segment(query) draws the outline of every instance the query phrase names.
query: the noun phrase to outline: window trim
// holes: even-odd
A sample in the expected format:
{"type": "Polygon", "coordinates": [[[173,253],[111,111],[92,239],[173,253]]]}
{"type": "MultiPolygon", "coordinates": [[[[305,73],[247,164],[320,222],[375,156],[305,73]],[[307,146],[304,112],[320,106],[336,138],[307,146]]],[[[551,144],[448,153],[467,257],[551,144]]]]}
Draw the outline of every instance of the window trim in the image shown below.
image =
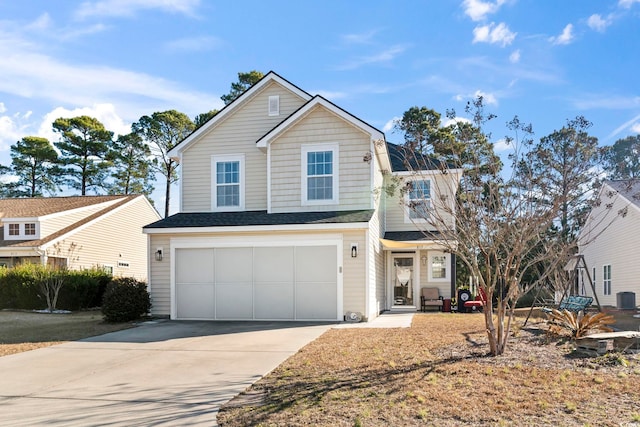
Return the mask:
{"type": "Polygon", "coordinates": [[[229,155],[215,155],[211,156],[211,208],[213,212],[222,212],[243,211],[245,208],[245,154],[231,154],[229,155]],[[218,186],[217,179],[217,164],[223,162],[239,162],[239,206],[217,206],[217,190],[218,186]]]}
{"type": "Polygon", "coordinates": [[[21,232],[21,228],[19,223],[9,223],[8,226],[8,235],[12,237],[16,237],[20,236],[21,232]]]}
{"type": "MultiPolygon", "coordinates": [[[[407,191],[404,196],[405,208],[404,222],[408,224],[411,223],[425,224],[429,223],[428,219],[419,217],[420,218],[412,218],[411,214],[413,210],[410,206],[410,204],[413,199],[410,198],[410,191],[407,191]]],[[[428,182],[429,188],[429,198],[424,200],[428,202],[428,209],[431,210],[433,209],[432,196],[432,178],[418,177],[413,177],[407,181],[410,183],[421,181],[428,182]]]]}
{"type": "Polygon", "coordinates": [[[438,251],[430,251],[428,255],[428,276],[430,282],[446,282],[450,281],[450,272],[451,268],[449,264],[450,264],[450,260],[445,252],[438,251]],[[433,265],[435,257],[443,257],[444,261],[445,277],[434,277],[434,272],[433,265]]]}
{"type": "Polygon", "coordinates": [[[611,293],[612,287],[612,271],[611,264],[604,264],[603,267],[603,295],[609,296],[613,293],[611,293]],[[607,274],[608,271],[608,276],[607,274]]]}
{"type": "Polygon", "coordinates": [[[279,100],[280,102],[280,96],[278,95],[272,95],[268,97],[268,116],[279,116],[280,114],[280,108],[279,110],[280,105],[279,100]],[[274,106],[274,108],[271,107],[274,106]]]}
{"type": "Polygon", "coordinates": [[[322,143],[320,144],[305,144],[301,146],[301,203],[303,206],[326,205],[339,204],[339,144],[335,143],[322,143]],[[308,200],[308,178],[307,173],[308,167],[307,160],[309,152],[326,152],[331,150],[332,154],[332,198],[321,200],[308,200]]]}
{"type": "Polygon", "coordinates": [[[18,222],[13,221],[4,223],[4,240],[35,240],[39,239],[40,231],[40,224],[38,221],[18,222]],[[26,234],[26,225],[28,224],[33,225],[34,234],[26,234]],[[13,229],[17,228],[17,234],[10,234],[13,229]]]}

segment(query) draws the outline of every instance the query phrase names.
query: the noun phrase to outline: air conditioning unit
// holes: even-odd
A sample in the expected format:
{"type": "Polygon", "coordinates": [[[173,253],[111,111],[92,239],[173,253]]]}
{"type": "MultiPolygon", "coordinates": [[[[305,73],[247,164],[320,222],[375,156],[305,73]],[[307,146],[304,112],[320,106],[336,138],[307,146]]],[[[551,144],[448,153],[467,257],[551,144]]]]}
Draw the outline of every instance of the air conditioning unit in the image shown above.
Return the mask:
{"type": "Polygon", "coordinates": [[[345,321],[350,322],[357,323],[362,321],[362,313],[358,312],[352,312],[350,311],[346,313],[345,317],[345,321]]]}

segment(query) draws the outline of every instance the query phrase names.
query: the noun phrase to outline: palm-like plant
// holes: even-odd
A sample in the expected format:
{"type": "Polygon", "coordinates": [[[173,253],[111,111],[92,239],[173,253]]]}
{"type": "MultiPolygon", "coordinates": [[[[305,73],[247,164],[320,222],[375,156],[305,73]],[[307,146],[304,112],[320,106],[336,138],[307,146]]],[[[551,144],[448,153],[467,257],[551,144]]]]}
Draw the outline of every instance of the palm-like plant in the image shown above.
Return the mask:
{"type": "Polygon", "coordinates": [[[565,310],[558,310],[554,309],[548,314],[549,330],[554,333],[561,335],[569,334],[572,339],[584,337],[591,331],[596,331],[609,332],[614,331],[607,325],[615,324],[614,316],[603,313],[587,314],[581,317],[576,313],[565,310]]]}

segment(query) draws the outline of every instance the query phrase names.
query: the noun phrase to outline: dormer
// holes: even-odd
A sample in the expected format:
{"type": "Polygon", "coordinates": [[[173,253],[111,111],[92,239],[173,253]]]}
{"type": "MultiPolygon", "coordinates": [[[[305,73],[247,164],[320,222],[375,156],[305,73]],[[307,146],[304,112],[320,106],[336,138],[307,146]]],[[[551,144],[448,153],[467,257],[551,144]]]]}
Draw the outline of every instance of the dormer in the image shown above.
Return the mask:
{"type": "Polygon", "coordinates": [[[35,240],[40,239],[40,222],[35,218],[3,218],[2,223],[4,226],[4,240],[35,240]]]}

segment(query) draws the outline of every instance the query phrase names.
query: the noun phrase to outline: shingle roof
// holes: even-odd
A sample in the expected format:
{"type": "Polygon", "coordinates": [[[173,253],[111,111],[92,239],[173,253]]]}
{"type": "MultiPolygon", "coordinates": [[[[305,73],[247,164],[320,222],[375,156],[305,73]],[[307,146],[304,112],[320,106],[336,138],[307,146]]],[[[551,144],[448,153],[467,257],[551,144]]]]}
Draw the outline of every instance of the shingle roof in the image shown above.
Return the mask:
{"type": "Polygon", "coordinates": [[[605,181],[605,183],[618,192],[630,202],[636,206],[640,208],[640,179],[628,179],[626,180],[613,180],[605,181]]]}
{"type": "Polygon", "coordinates": [[[453,167],[431,156],[421,154],[406,148],[405,147],[387,142],[388,151],[392,167],[392,171],[396,172],[407,171],[430,170],[438,170],[444,168],[452,169],[453,167]]]}
{"type": "Polygon", "coordinates": [[[83,207],[115,200],[125,197],[126,196],[78,196],[62,197],[40,198],[24,198],[0,199],[0,218],[25,218],[38,217],[83,207]]]}
{"type": "Polygon", "coordinates": [[[386,232],[383,238],[387,240],[398,241],[422,241],[441,240],[443,235],[443,234],[437,231],[421,231],[416,230],[412,231],[406,231],[386,232]]]}
{"type": "MultiPolygon", "coordinates": [[[[59,237],[64,235],[85,224],[140,196],[136,195],[129,195],[127,196],[81,196],[58,198],[20,199],[8,199],[0,200],[0,219],[3,212],[3,207],[2,202],[13,201],[21,201],[15,205],[23,205],[22,209],[30,203],[20,203],[25,200],[35,200],[41,202],[31,204],[35,208],[34,212],[40,212],[40,215],[35,215],[27,213],[22,217],[34,217],[92,205],[114,200],[120,200],[90,215],[41,239],[35,240],[4,240],[4,232],[0,233],[0,247],[39,247],[59,237]],[[50,206],[43,207],[42,201],[53,200],[50,206]],[[86,199],[88,198],[92,200],[70,200],[62,201],[53,199],[86,199]],[[66,209],[59,209],[64,205],[69,207],[66,209]],[[54,207],[60,210],[51,211],[54,207]]],[[[14,216],[6,215],[3,217],[16,217],[14,216]]],[[[19,212],[19,210],[9,211],[12,212],[19,212]]]]}
{"type": "Polygon", "coordinates": [[[267,211],[225,212],[179,213],[143,227],[147,229],[206,227],[261,226],[268,225],[323,224],[354,223],[367,223],[373,215],[374,210],[357,210],[352,211],[310,212],[280,213],[267,213],[267,211]]]}

